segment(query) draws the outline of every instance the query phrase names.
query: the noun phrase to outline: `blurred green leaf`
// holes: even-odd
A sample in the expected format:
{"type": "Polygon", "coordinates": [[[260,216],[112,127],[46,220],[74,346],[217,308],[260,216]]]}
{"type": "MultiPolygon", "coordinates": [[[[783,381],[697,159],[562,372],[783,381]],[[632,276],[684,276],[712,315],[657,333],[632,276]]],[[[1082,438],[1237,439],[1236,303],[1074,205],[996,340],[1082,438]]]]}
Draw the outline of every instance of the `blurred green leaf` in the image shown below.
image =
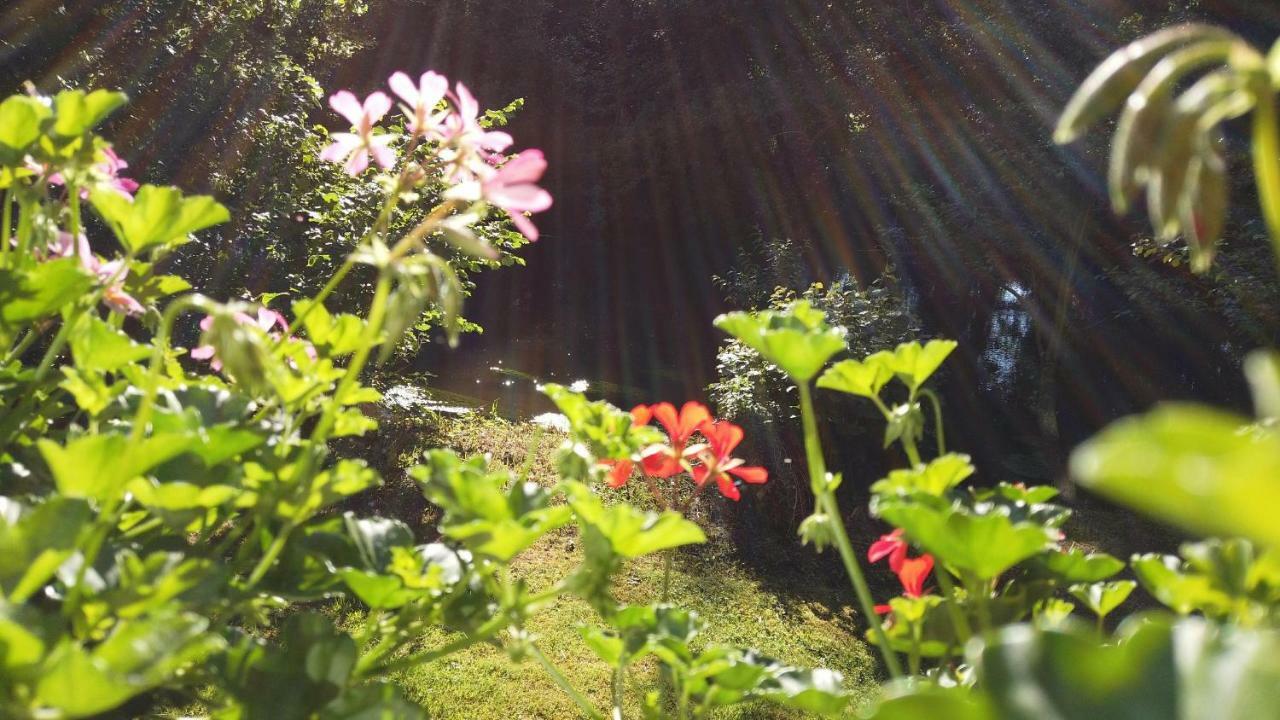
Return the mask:
{"type": "Polygon", "coordinates": [[[0,161],[15,165],[21,165],[22,152],[40,136],[42,123],[51,115],[50,109],[38,99],[23,95],[12,95],[0,103],[0,161]]]}
{"type": "Polygon", "coordinates": [[[1069,589],[1070,594],[1081,602],[1100,618],[1104,618],[1127,599],[1137,585],[1134,581],[1126,580],[1107,582],[1098,582],[1072,585],[1069,589]]]}
{"type": "Polygon", "coordinates": [[[187,450],[193,444],[193,437],[183,434],[163,434],[133,442],[125,436],[116,434],[83,435],[62,446],[48,439],[38,440],[38,447],[53,476],[59,491],[67,497],[88,499],[100,502],[116,497],[127,482],[187,450]]]}
{"type": "Polygon", "coordinates": [[[70,305],[81,299],[93,287],[93,278],[83,270],[77,258],[60,258],[40,263],[31,268],[22,270],[0,269],[0,327],[12,328],[56,314],[65,306],[70,305]]]}
{"type": "Polygon", "coordinates": [[[1184,404],[1164,404],[1147,414],[1117,421],[1074,451],[1071,460],[1071,473],[1086,487],[1110,499],[1192,531],[1213,534],[1244,536],[1268,545],[1280,544],[1280,523],[1275,522],[1274,511],[1280,504],[1280,438],[1274,430],[1251,427],[1235,416],[1199,406],[1184,404]]]}

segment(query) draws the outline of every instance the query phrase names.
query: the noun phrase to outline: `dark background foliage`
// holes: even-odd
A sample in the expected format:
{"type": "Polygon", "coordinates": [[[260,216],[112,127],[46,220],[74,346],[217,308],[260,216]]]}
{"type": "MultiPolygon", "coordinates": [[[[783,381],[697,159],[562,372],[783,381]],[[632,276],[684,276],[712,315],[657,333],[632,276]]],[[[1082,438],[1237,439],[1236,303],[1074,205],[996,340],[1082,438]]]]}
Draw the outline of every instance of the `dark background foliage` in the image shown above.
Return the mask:
{"type": "MultiPolygon", "coordinates": [[[[520,145],[546,149],[555,208],[538,218],[545,240],[522,251],[528,270],[481,275],[468,315],[487,329],[452,354],[427,347],[417,360],[444,388],[481,394],[507,392],[487,369],[499,365],[541,378],[592,379],[620,402],[703,397],[716,372],[714,315],[732,305],[710,278],[727,273],[756,238],[793,238],[801,249],[792,289],[842,278],[868,287],[889,264],[923,334],[960,340],[943,387],[953,446],[969,450],[990,478],[1057,479],[1065,451],[1107,421],[1165,398],[1197,398],[1247,409],[1238,363],[1244,350],[1276,340],[1276,305],[1246,165],[1235,161],[1236,204],[1219,273],[1192,277],[1178,249],[1152,251],[1142,217],[1114,218],[1100,176],[1107,139],[1101,133],[1070,149],[1050,144],[1051,123],[1085,74],[1115,46],[1171,22],[1197,18],[1226,25],[1266,47],[1280,31],[1280,5],[1244,0],[959,1],[597,0],[377,0],[366,11],[335,0],[24,2],[0,10],[0,82],[9,90],[28,77],[44,89],[86,78],[129,90],[136,101],[111,131],[143,177],[229,193],[240,219],[210,246],[201,271],[227,285],[261,276],[259,291],[300,268],[263,262],[276,242],[282,258],[297,258],[284,201],[296,160],[287,140],[254,149],[255,129],[274,116],[296,115],[293,126],[329,121],[312,85],[369,92],[393,70],[434,68],[468,82],[487,107],[524,97],[528,105],[512,126],[520,145]]],[[[517,410],[533,409],[525,393],[504,398],[517,410]]]]}

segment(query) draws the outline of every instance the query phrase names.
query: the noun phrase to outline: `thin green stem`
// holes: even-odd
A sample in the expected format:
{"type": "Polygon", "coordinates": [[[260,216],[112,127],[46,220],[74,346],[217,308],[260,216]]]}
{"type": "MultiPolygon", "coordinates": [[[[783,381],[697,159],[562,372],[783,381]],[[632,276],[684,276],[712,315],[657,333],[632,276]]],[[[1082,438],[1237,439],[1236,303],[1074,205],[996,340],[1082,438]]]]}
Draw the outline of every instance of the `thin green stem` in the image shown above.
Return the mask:
{"type": "Polygon", "coordinates": [[[943,567],[938,567],[935,573],[940,587],[945,596],[951,620],[954,626],[961,648],[965,645],[972,635],[972,630],[966,617],[959,607],[954,585],[947,570],[943,567]]]}
{"type": "Polygon", "coordinates": [[[938,456],[946,455],[945,433],[943,423],[941,404],[940,400],[936,393],[927,388],[920,389],[920,394],[929,399],[933,407],[934,413],[935,428],[937,451],[938,456]]]}
{"type": "Polygon", "coordinates": [[[13,201],[11,188],[6,188],[3,197],[3,209],[0,213],[3,217],[0,220],[0,265],[5,265],[10,251],[10,242],[12,230],[12,207],[13,201]]]}
{"type": "Polygon", "coordinates": [[[78,187],[69,184],[67,188],[68,193],[70,221],[68,231],[72,238],[72,243],[76,242],[80,234],[82,225],[80,196],[78,187]]]}
{"type": "Polygon", "coordinates": [[[557,686],[568,695],[587,717],[597,720],[605,720],[604,716],[594,707],[590,701],[568,681],[555,664],[550,661],[534,644],[530,643],[527,647],[528,654],[536,660],[550,676],[557,686]]]}
{"type": "Polygon", "coordinates": [[[888,636],[874,609],[874,603],[865,579],[845,529],[835,496],[826,486],[826,472],[810,390],[807,381],[798,383],[806,452],[812,487],[816,491],[816,499],[823,512],[830,518],[835,542],[865,618],[873,630],[887,669],[892,678],[899,678],[903,674],[897,657],[891,648],[888,636]]]}
{"type": "Polygon", "coordinates": [[[1277,115],[1274,96],[1269,83],[1260,81],[1255,84],[1257,97],[1253,123],[1253,154],[1255,173],[1257,180],[1260,205],[1268,229],[1277,263],[1280,263],[1280,128],[1277,123],[1277,115]]]}
{"type": "Polygon", "coordinates": [[[612,675],[611,693],[612,705],[610,720],[623,720],[623,700],[625,685],[625,674],[627,663],[625,658],[621,658],[612,675]]]}
{"type": "Polygon", "coordinates": [[[670,581],[673,563],[674,550],[670,549],[663,553],[663,566],[664,564],[661,595],[660,600],[664,603],[668,602],[669,596],[670,581]]]}

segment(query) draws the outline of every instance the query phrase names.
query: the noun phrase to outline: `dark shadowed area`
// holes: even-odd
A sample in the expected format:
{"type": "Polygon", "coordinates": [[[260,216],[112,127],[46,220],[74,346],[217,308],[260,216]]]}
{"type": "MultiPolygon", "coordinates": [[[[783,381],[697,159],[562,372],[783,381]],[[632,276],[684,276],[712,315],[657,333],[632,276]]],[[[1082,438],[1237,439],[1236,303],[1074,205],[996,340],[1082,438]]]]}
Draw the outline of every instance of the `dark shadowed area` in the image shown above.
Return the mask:
{"type": "MultiPolygon", "coordinates": [[[[374,90],[395,69],[435,69],[474,87],[487,107],[523,97],[527,103],[511,128],[519,147],[540,147],[547,152],[554,208],[536,218],[544,238],[522,252],[529,265],[482,275],[466,313],[486,329],[453,351],[428,346],[414,364],[437,375],[432,384],[522,413],[540,410],[526,378],[590,381],[618,403],[703,397],[721,338],[709,323],[728,306],[711,278],[760,259],[761,240],[790,238],[803,248],[808,281],[874,280],[890,262],[927,335],[955,338],[961,344],[942,390],[957,441],[983,462],[1034,462],[1033,475],[1057,475],[1064,451],[1111,419],[1166,398],[1199,398],[1244,405],[1241,353],[1276,339],[1275,305],[1258,288],[1273,279],[1244,163],[1236,161],[1235,207],[1218,275],[1195,278],[1184,265],[1134,253],[1148,227],[1144,216],[1116,219],[1105,200],[1105,134],[1065,149],[1051,144],[1051,124],[1084,75],[1115,46],[1171,22],[1206,18],[1266,45],[1280,30],[1280,4],[1247,0],[1098,0],[926,0],[919,2],[772,0],[390,0],[373,4],[361,23],[364,47],[320,76],[326,89],[374,90]]],[[[216,64],[219,42],[147,36],[143,28],[171,3],[25,1],[0,11],[0,78],[7,92],[41,66],[49,74],[32,78],[43,90],[93,73],[127,82],[139,48],[153,48],[147,63],[216,64]]],[[[227,162],[242,126],[207,109],[264,107],[279,87],[252,87],[199,104],[183,102],[184,85],[176,81],[130,89],[136,101],[115,135],[139,152],[134,165],[147,179],[186,182],[201,175],[179,161],[227,162]]],[[[251,281],[257,291],[281,289],[268,277],[251,281]]],[[[241,254],[233,231],[220,240],[241,254]]],[[[318,106],[313,121],[336,125],[318,106]]],[[[262,44],[287,44],[288,38],[262,36],[262,44]]]]}

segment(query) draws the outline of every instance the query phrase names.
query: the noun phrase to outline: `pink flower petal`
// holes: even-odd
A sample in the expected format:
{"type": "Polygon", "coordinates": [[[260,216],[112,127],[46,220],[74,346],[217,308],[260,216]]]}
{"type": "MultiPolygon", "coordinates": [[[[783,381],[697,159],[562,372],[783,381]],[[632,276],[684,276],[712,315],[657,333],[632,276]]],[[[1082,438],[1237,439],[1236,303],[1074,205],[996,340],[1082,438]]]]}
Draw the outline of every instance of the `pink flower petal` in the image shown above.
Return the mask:
{"type": "Polygon", "coordinates": [[[349,91],[343,90],[336,93],[330,97],[330,105],[333,110],[349,121],[353,127],[358,127],[361,123],[364,113],[358,99],[349,91]]]}
{"type": "Polygon", "coordinates": [[[362,127],[370,127],[378,122],[390,109],[392,105],[392,100],[383,92],[377,91],[366,98],[363,107],[363,120],[367,125],[356,124],[362,127]]]}
{"type": "Polygon", "coordinates": [[[408,105],[415,108],[419,105],[420,93],[418,87],[414,85],[412,79],[404,72],[397,71],[389,79],[388,84],[392,91],[408,105]]]}
{"type": "Polygon", "coordinates": [[[528,183],[533,183],[539,180],[547,168],[547,163],[541,150],[531,149],[522,152],[499,168],[495,179],[499,179],[503,184],[528,183]]]}
{"type": "Polygon", "coordinates": [[[539,232],[536,226],[527,217],[520,213],[509,213],[510,218],[520,232],[524,235],[531,241],[537,241],[539,237],[539,232]]]}
{"type": "Polygon", "coordinates": [[[359,175],[367,169],[368,165],[369,154],[365,148],[361,147],[352,153],[345,164],[344,169],[350,176],[354,177],[359,175]]]}
{"type": "Polygon", "coordinates": [[[519,184],[502,186],[486,190],[485,196],[492,203],[509,211],[541,212],[552,206],[552,197],[547,191],[535,185],[529,184],[519,184]]]}

